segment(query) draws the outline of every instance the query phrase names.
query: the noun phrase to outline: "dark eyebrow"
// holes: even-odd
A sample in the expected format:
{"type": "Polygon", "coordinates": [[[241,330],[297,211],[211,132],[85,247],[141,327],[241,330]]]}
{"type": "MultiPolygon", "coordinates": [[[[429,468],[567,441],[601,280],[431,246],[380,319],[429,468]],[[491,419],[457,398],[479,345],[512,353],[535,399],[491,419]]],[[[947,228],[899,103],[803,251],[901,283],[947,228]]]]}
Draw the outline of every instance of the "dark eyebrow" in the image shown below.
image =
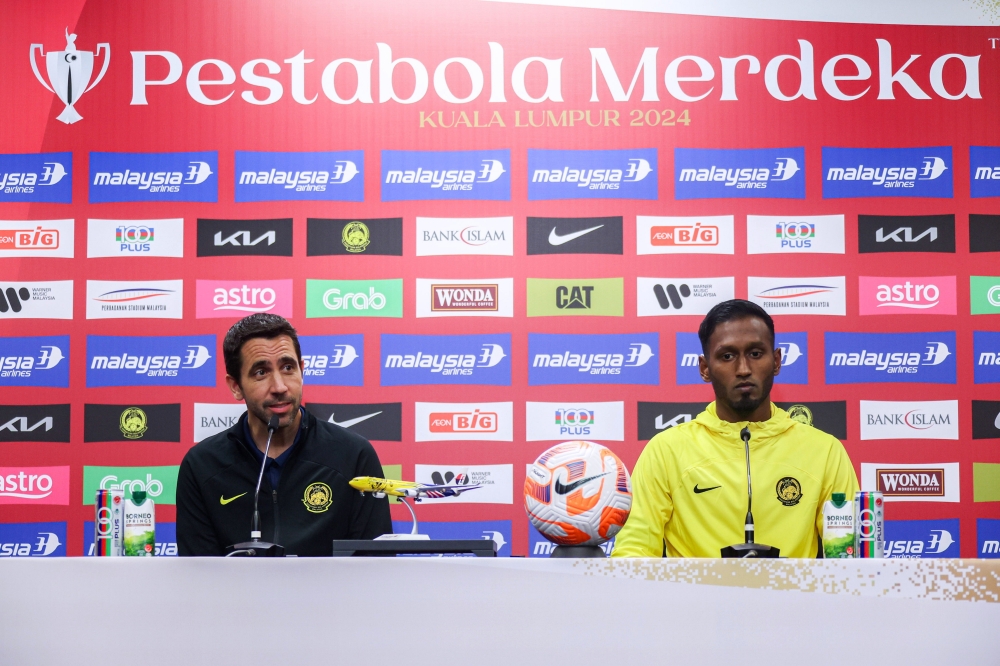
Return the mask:
{"type": "Polygon", "coordinates": [[[298,364],[298,358],[287,355],[280,358],[280,364],[292,363],[297,366],[298,364]]]}
{"type": "Polygon", "coordinates": [[[269,367],[270,365],[269,360],[263,359],[252,364],[248,371],[251,373],[258,369],[263,368],[269,367]]]}

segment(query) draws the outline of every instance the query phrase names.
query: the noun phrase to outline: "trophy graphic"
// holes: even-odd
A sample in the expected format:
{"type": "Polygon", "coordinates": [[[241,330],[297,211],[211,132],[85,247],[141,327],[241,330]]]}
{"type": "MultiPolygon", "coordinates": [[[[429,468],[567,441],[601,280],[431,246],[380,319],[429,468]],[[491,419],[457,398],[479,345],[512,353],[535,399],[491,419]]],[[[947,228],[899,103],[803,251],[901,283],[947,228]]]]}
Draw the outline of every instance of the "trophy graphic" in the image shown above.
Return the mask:
{"type": "Polygon", "coordinates": [[[74,105],[84,93],[94,88],[104,77],[110,61],[110,45],[106,43],[99,43],[96,50],[98,55],[103,48],[105,53],[101,70],[96,79],[88,87],[93,71],[95,52],[81,51],[76,48],[75,42],[77,35],[68,33],[68,27],[66,33],[67,44],[64,51],[44,53],[43,44],[31,44],[29,55],[33,72],[40,83],[48,90],[55,93],[66,106],[57,119],[67,124],[71,124],[83,119],[81,115],[75,110],[74,105]],[[41,76],[35,58],[36,48],[45,60],[47,78],[51,85],[41,76]]]}

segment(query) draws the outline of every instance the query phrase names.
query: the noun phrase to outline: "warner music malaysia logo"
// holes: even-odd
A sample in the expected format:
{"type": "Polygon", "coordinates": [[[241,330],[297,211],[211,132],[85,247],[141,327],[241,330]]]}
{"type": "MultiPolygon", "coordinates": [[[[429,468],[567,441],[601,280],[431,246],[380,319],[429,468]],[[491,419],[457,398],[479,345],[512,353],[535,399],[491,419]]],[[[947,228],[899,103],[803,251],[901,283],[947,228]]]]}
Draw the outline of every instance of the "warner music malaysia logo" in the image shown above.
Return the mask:
{"type": "Polygon", "coordinates": [[[69,466],[43,467],[18,467],[0,467],[0,504],[26,504],[69,505],[69,466]]]}
{"type": "Polygon", "coordinates": [[[302,200],[355,201],[364,201],[364,151],[324,152],[259,152],[235,151],[235,202],[244,202],[302,200]]]}
{"type": "Polygon", "coordinates": [[[958,439],[958,400],[938,401],[903,402],[869,401],[861,400],[860,405],[861,440],[890,439],[958,439]]]}
{"type": "Polygon", "coordinates": [[[0,405],[0,442],[59,442],[68,443],[70,439],[70,404],[55,404],[53,405],[0,405]]]}
{"type": "Polygon", "coordinates": [[[88,219],[87,250],[87,258],[102,257],[156,256],[159,257],[183,257],[184,218],[174,219],[122,220],[88,219]]]}
{"type": "Polygon", "coordinates": [[[658,196],[657,148],[637,148],[624,150],[528,150],[528,199],[532,201],[605,198],[657,200],[658,196]]]}
{"type": "Polygon", "coordinates": [[[194,403],[194,442],[200,442],[214,435],[225,431],[234,426],[246,411],[246,406],[242,403],[224,403],[220,404],[208,403],[194,403]]]}
{"type": "Polygon", "coordinates": [[[953,198],[952,151],[950,146],[919,148],[840,148],[822,147],[823,181],[823,198],[892,197],[930,197],[953,198]]]}
{"type": "Polygon", "coordinates": [[[956,383],[956,365],[954,352],[956,341],[955,331],[921,333],[851,333],[825,332],[826,384],[913,382],[951,384],[956,383]]]}
{"type": "Polygon", "coordinates": [[[73,280],[41,282],[0,282],[0,320],[9,319],[73,319],[73,280]]]}
{"type": "Polygon", "coordinates": [[[381,386],[449,384],[511,385],[511,365],[510,360],[511,334],[469,335],[405,335],[381,334],[381,386]]]}
{"type": "Polygon", "coordinates": [[[528,402],[526,406],[526,441],[553,441],[582,438],[595,440],[624,441],[624,402],[600,402],[564,401],[562,402],[528,402]]]}
{"type": "Polygon", "coordinates": [[[31,44],[29,54],[32,70],[36,78],[45,89],[55,94],[66,106],[56,119],[68,125],[84,119],[74,107],[82,95],[91,90],[103,79],[110,62],[110,43],[97,43],[96,52],[79,50],[76,45],[77,35],[68,33],[68,27],[65,32],[66,44],[62,51],[51,51],[44,53],[44,44],[31,44]],[[104,51],[102,66],[96,78],[91,82],[94,70],[95,55],[99,56],[104,51]],[[36,61],[36,50],[44,63],[45,78],[43,77],[36,61]]]}
{"type": "Polygon", "coordinates": [[[416,314],[417,318],[426,317],[469,316],[480,317],[513,317],[513,278],[478,279],[472,280],[450,279],[425,279],[417,278],[416,283],[416,314]]]}
{"type": "Polygon", "coordinates": [[[89,335],[87,339],[87,360],[86,387],[126,386],[216,386],[216,367],[213,361],[217,337],[213,335],[146,337],[100,336],[89,335]]]}
{"type": "Polygon", "coordinates": [[[47,257],[70,258],[74,257],[74,219],[58,220],[0,221],[0,257],[47,257]]]}
{"type": "Polygon", "coordinates": [[[734,277],[702,278],[652,278],[638,277],[637,282],[637,316],[704,315],[718,303],[735,298],[734,277]]]}
{"type": "Polygon", "coordinates": [[[429,484],[476,485],[481,486],[474,491],[462,493],[456,497],[429,498],[421,499],[422,503],[480,503],[513,504],[513,468],[512,464],[488,465],[415,464],[414,469],[414,480],[419,483],[429,484]]]}
{"type": "Polygon", "coordinates": [[[513,441],[513,402],[483,403],[430,403],[416,402],[414,407],[415,421],[415,441],[441,441],[464,440],[500,441],[513,441]]]}
{"type": "Polygon", "coordinates": [[[932,252],[955,253],[955,216],[951,214],[939,215],[901,216],[858,215],[858,253],[907,252],[932,252]]]}
{"type": "Polygon", "coordinates": [[[0,386],[15,386],[58,387],[69,388],[69,336],[45,336],[34,337],[0,338],[0,386]]]}
{"type": "Polygon", "coordinates": [[[576,384],[659,384],[659,363],[657,359],[659,348],[659,335],[655,333],[611,334],[582,334],[572,335],[529,333],[529,385],[576,384]]]}
{"type": "Polygon", "coordinates": [[[860,479],[862,490],[883,492],[886,502],[897,501],[923,501],[960,502],[959,463],[896,464],[892,463],[870,463],[862,462],[860,479]]]}
{"type": "Polygon", "coordinates": [[[196,280],[196,318],[241,318],[250,314],[266,312],[292,318],[292,279],[286,280],[234,281],[196,280]]]}
{"type": "Polygon", "coordinates": [[[992,331],[973,331],[974,383],[978,384],[991,383],[1000,383],[1000,333],[992,331]]]}
{"type": "Polygon", "coordinates": [[[697,149],[675,148],[675,198],[680,200],[691,199],[745,198],[782,198],[805,199],[805,153],[803,147],[771,149],[697,149]]]}
{"type": "Polygon", "coordinates": [[[747,215],[747,254],[823,253],[838,254],[845,254],[845,220],[843,215],[795,216],[769,216],[747,215]]]}
{"type": "Polygon", "coordinates": [[[306,385],[364,386],[364,338],[363,334],[312,336],[300,336],[299,340],[302,352],[303,372],[303,380],[306,385]]]}
{"type": "Polygon", "coordinates": [[[33,523],[16,523],[0,524],[0,558],[21,557],[58,557],[65,556],[66,530],[66,522],[35,522],[33,523]]]}
{"type": "Polygon", "coordinates": [[[14,154],[0,155],[0,202],[72,203],[72,152],[28,154],[14,154]]]}
{"type": "Polygon", "coordinates": [[[734,216],[724,216],[674,217],[650,216],[636,216],[637,254],[734,254],[734,216]]]}
{"type": "MultiPolygon", "coordinates": [[[[790,332],[788,333],[776,333],[774,346],[781,351],[782,361],[780,372],[774,379],[774,384],[808,384],[808,332],[790,332]]],[[[697,333],[676,332],[676,384],[681,385],[704,384],[699,371],[699,357],[704,353],[697,333]]]]}
{"type": "Polygon", "coordinates": [[[417,242],[415,256],[454,255],[513,255],[513,217],[481,218],[428,218],[416,217],[417,242]]]}
{"type": "Polygon", "coordinates": [[[510,150],[465,151],[407,151],[381,150],[381,201],[434,200],[510,200],[510,150]]]}
{"type": "Polygon", "coordinates": [[[90,166],[89,203],[161,201],[180,202],[217,202],[218,196],[217,175],[218,159],[216,151],[180,153],[113,153],[91,152],[89,160],[90,166]]]}
{"type": "Polygon", "coordinates": [[[105,281],[87,280],[86,319],[128,318],[156,318],[179,319],[183,318],[183,280],[145,281],[105,281]]]}
{"type": "Polygon", "coordinates": [[[846,315],[846,289],[845,276],[795,278],[750,277],[748,279],[748,299],[759,305],[771,315],[825,315],[842,316],[846,315]]]}
{"type": "Polygon", "coordinates": [[[889,558],[959,558],[960,520],[956,518],[940,520],[901,520],[885,521],[885,538],[884,557],[889,558]]]}
{"type": "Polygon", "coordinates": [[[859,311],[861,315],[905,314],[933,314],[952,315],[957,314],[956,276],[922,277],[879,277],[859,276],[859,311]]]}

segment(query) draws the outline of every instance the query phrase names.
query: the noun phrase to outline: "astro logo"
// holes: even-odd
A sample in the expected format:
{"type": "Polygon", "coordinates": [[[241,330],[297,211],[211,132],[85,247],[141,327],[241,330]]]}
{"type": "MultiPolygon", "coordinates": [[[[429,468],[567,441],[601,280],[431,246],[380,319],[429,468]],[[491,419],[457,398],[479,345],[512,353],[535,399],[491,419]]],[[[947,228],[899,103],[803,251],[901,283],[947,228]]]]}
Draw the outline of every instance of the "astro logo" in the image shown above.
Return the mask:
{"type": "Polygon", "coordinates": [[[319,336],[300,336],[299,340],[302,350],[304,384],[350,386],[362,386],[364,377],[363,367],[364,337],[361,333],[351,335],[319,336]]]}
{"type": "Polygon", "coordinates": [[[528,186],[529,200],[545,200],[599,198],[657,199],[657,150],[653,148],[621,150],[528,150],[529,181],[528,186]]]}
{"type": "Polygon", "coordinates": [[[868,197],[934,197],[951,198],[953,194],[953,185],[950,173],[952,157],[951,147],[909,148],[876,148],[864,149],[823,147],[822,151],[824,176],[823,187],[823,198],[868,197]]]}
{"type": "Polygon", "coordinates": [[[814,223],[795,221],[780,221],[776,223],[776,238],[780,243],[781,249],[800,249],[811,248],[816,234],[814,223]]]}
{"type": "Polygon", "coordinates": [[[328,152],[255,152],[237,151],[235,156],[236,166],[235,201],[242,202],[299,200],[364,201],[364,151],[328,152]]]}
{"type": "Polygon", "coordinates": [[[34,557],[65,556],[66,522],[46,522],[44,523],[14,523],[0,524],[0,558],[19,557],[34,557]]]}
{"type": "Polygon", "coordinates": [[[143,337],[87,336],[87,387],[120,386],[216,386],[215,363],[207,363],[213,356],[210,351],[216,349],[216,337],[212,335],[195,336],[143,337]]]}
{"type": "Polygon", "coordinates": [[[825,336],[825,347],[827,356],[826,371],[828,384],[851,383],[908,382],[956,384],[956,366],[954,354],[956,336],[954,332],[883,334],[847,333],[827,332],[825,336]]]}
{"type": "Polygon", "coordinates": [[[72,203],[72,180],[70,172],[72,167],[72,153],[57,153],[0,155],[0,202],[25,202],[72,203]]]}
{"type": "Polygon", "coordinates": [[[182,153],[90,153],[90,174],[89,201],[93,203],[144,201],[172,201],[217,202],[217,151],[182,153]]]}
{"type": "Polygon", "coordinates": [[[0,386],[69,387],[69,362],[61,363],[67,357],[69,350],[69,336],[47,336],[42,337],[0,338],[0,386]]]}
{"type": "Polygon", "coordinates": [[[383,150],[381,154],[382,168],[382,201],[449,199],[478,200],[510,200],[510,150],[499,150],[439,152],[401,151],[383,150]]]}
{"type": "Polygon", "coordinates": [[[805,198],[805,184],[804,171],[805,159],[804,148],[734,150],[728,149],[674,149],[676,199],[735,198],[805,198]]]}
{"type": "Polygon", "coordinates": [[[381,384],[385,386],[435,384],[453,384],[510,385],[511,377],[510,352],[511,334],[443,336],[394,335],[383,334],[381,338],[381,384]]]}
{"type": "Polygon", "coordinates": [[[884,554],[886,558],[959,558],[959,519],[947,519],[945,520],[898,520],[885,522],[885,535],[886,541],[884,554]]]}
{"type": "Polygon", "coordinates": [[[651,361],[659,347],[659,336],[655,333],[592,335],[572,335],[529,334],[529,385],[574,384],[602,383],[613,384],[659,384],[659,363],[651,361]]]}

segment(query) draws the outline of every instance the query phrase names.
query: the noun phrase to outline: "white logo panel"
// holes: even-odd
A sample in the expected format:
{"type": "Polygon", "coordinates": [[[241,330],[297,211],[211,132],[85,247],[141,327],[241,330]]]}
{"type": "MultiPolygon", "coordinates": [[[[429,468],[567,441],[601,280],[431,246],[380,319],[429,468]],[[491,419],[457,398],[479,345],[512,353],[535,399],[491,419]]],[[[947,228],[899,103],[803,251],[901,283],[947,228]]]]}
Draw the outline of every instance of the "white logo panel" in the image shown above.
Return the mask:
{"type": "Polygon", "coordinates": [[[861,440],[896,439],[938,439],[955,440],[959,439],[958,426],[958,400],[953,400],[940,401],[904,402],[874,401],[860,401],[861,440]]]}
{"type": "Polygon", "coordinates": [[[513,278],[479,279],[470,280],[450,279],[427,279],[417,278],[416,283],[416,317],[449,317],[453,316],[484,317],[513,317],[513,278]]]}
{"type": "Polygon", "coordinates": [[[512,479],[513,465],[509,464],[495,465],[479,465],[415,464],[415,482],[437,485],[441,484],[466,486],[471,485],[481,486],[463,493],[455,497],[429,498],[422,499],[421,503],[435,504],[440,503],[450,504],[465,503],[496,504],[513,504],[513,483],[512,479]]]}
{"type": "Polygon", "coordinates": [[[431,403],[415,402],[415,441],[479,440],[490,441],[513,441],[513,402],[479,403],[431,403]]]}
{"type": "Polygon", "coordinates": [[[475,218],[428,218],[416,217],[417,238],[416,256],[452,255],[498,255],[513,256],[513,217],[475,218]]]}
{"type": "Polygon", "coordinates": [[[905,501],[924,502],[931,501],[956,503],[960,501],[959,462],[949,463],[903,464],[891,463],[861,463],[861,489],[865,491],[879,491],[878,475],[883,474],[882,490],[885,502],[905,501]],[[912,495],[894,494],[901,492],[903,488],[913,488],[912,495]],[[939,473],[943,469],[943,479],[939,473]]]}
{"type": "Polygon", "coordinates": [[[65,281],[39,282],[0,282],[0,320],[7,319],[73,319],[73,280],[65,281]]]}
{"type": "Polygon", "coordinates": [[[86,319],[97,319],[120,318],[124,319],[141,318],[183,319],[183,280],[147,281],[105,281],[87,280],[86,319]]]}
{"type": "Polygon", "coordinates": [[[561,402],[528,402],[526,412],[526,441],[550,441],[578,439],[620,441],[624,441],[624,402],[596,402],[565,401],[561,402]]]}
{"type": "Polygon", "coordinates": [[[74,219],[63,219],[61,220],[40,220],[10,221],[0,220],[0,257],[41,257],[74,258],[74,219]]]}
{"type": "Polygon", "coordinates": [[[200,442],[207,438],[224,431],[235,425],[241,416],[246,410],[246,405],[242,403],[194,403],[194,442],[200,442]]]}
{"type": "Polygon", "coordinates": [[[799,216],[767,216],[747,215],[747,254],[821,253],[838,254],[845,254],[845,220],[843,215],[799,216]]]}
{"type": "Polygon", "coordinates": [[[827,315],[846,316],[846,282],[844,276],[822,277],[793,277],[783,278],[750,276],[748,280],[748,294],[749,300],[759,305],[770,315],[827,315]]]}
{"type": "Polygon", "coordinates": [[[686,278],[651,278],[637,277],[637,316],[692,315],[705,315],[718,303],[735,298],[735,279],[730,277],[686,278]]]}
{"type": "Polygon", "coordinates": [[[183,218],[174,219],[126,220],[88,219],[87,258],[104,257],[151,256],[164,257],[183,257],[183,218]]]}
{"type": "Polygon", "coordinates": [[[637,255],[656,254],[734,254],[734,215],[722,216],[676,217],[644,216],[637,216],[636,221],[637,255]]]}

